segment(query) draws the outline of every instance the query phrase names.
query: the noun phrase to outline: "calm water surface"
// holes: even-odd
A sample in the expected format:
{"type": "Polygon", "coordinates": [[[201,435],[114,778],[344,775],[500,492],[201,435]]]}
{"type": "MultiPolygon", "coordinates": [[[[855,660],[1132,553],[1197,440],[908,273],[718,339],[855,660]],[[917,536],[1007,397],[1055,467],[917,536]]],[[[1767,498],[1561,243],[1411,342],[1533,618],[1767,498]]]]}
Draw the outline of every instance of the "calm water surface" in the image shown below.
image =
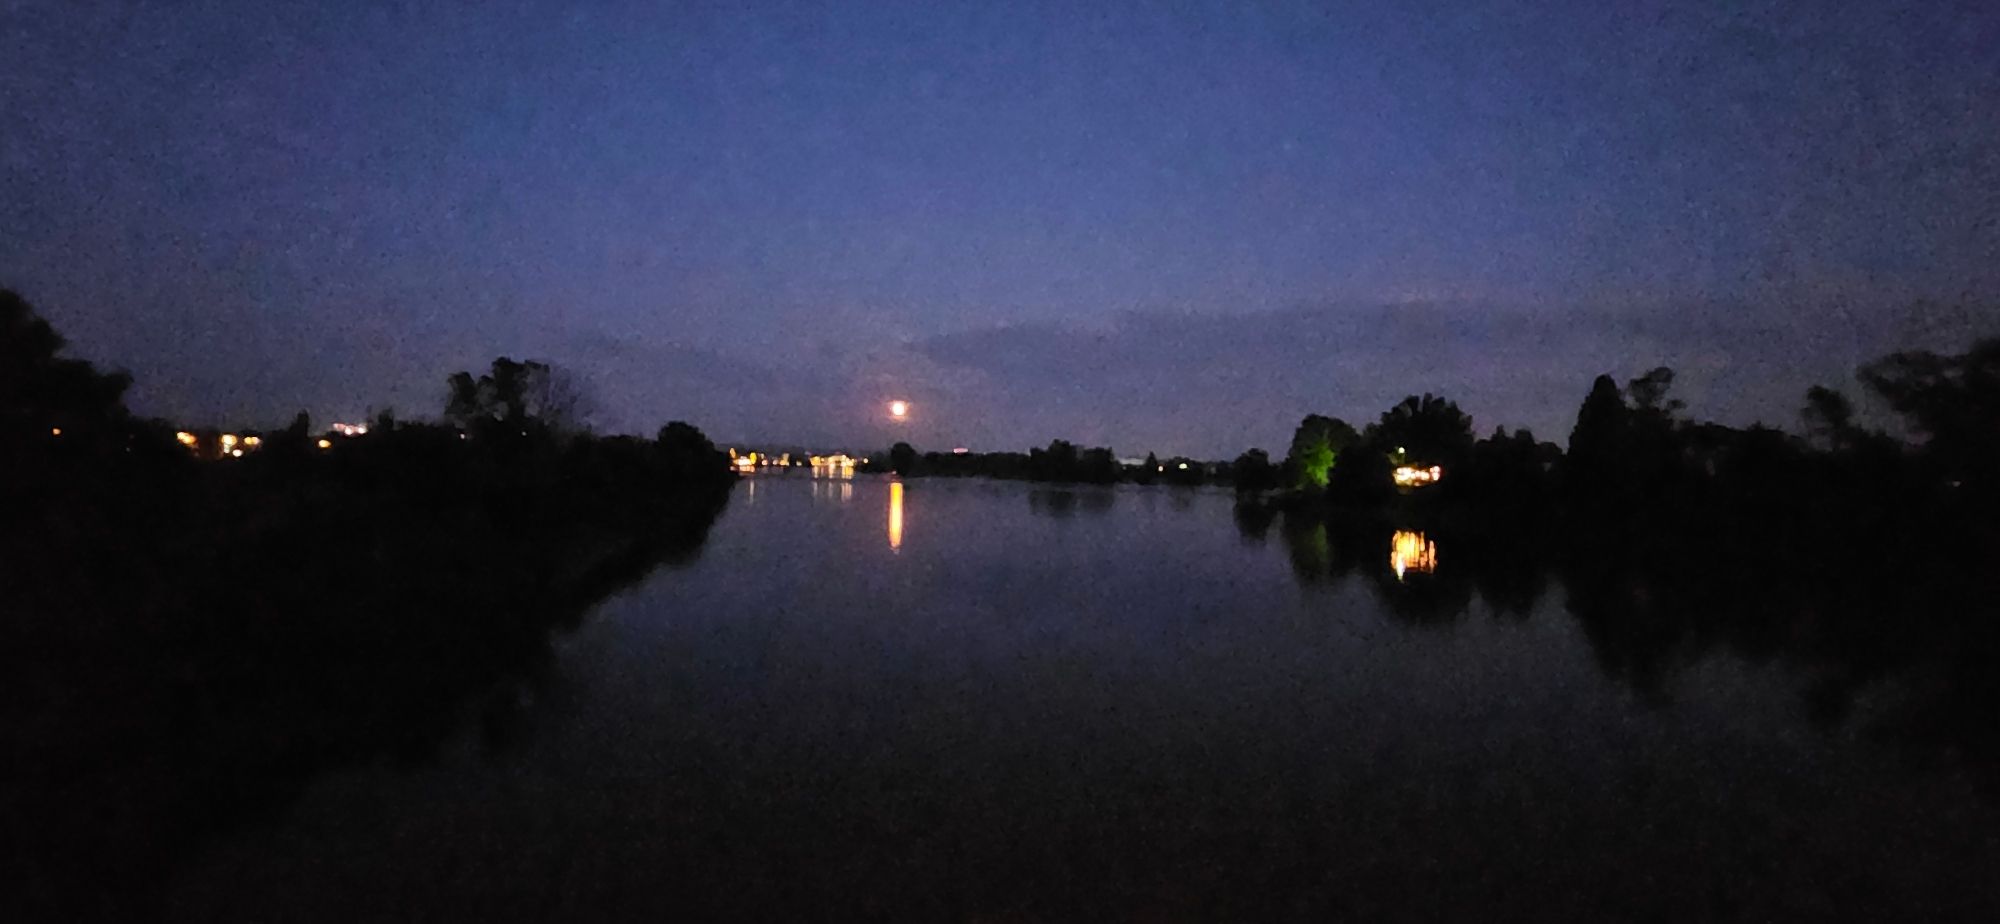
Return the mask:
{"type": "Polygon", "coordinates": [[[1368,577],[1328,580],[1299,572],[1297,542],[1239,531],[1228,494],[1135,487],[1065,491],[1012,483],[758,478],[742,484],[699,558],[615,597],[559,645],[556,669],[506,724],[476,723],[435,763],[344,772],[319,779],[280,819],[232,834],[188,859],[171,896],[181,919],[719,919],[1214,920],[1499,918],[1748,919],[1864,916],[2000,920],[2000,831],[1991,799],[1949,766],[1915,766],[1837,724],[1808,722],[1800,668],[1713,652],[1640,686],[1616,676],[1552,584],[1523,612],[1497,611],[1480,596],[1418,620],[1388,604],[1455,567],[1451,547],[1413,536],[1384,536],[1368,577]]]}

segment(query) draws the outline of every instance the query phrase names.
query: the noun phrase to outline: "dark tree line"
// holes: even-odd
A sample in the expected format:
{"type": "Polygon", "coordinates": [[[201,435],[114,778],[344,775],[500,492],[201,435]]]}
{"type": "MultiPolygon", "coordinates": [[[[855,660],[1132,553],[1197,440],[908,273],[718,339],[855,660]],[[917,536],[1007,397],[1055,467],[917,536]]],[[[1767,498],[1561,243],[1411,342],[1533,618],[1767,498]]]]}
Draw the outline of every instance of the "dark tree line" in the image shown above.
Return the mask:
{"type": "Polygon", "coordinates": [[[1079,447],[1066,440],[1054,440],[1045,448],[1033,448],[1025,452],[920,452],[905,441],[897,443],[884,453],[874,456],[861,470],[915,477],[976,477],[1056,483],[1093,484],[1163,484],[1186,487],[1213,484],[1233,485],[1240,491],[1266,491],[1279,487],[1283,472],[1262,449],[1250,449],[1232,461],[1216,462],[1178,456],[1161,459],[1151,452],[1139,463],[1121,462],[1109,447],[1079,447]]]}
{"type": "Polygon", "coordinates": [[[1066,440],[1053,440],[1048,447],[1032,449],[1028,452],[960,453],[919,452],[907,442],[898,442],[867,468],[878,471],[890,471],[903,476],[972,476],[1063,483],[1109,484],[1121,480],[1121,469],[1111,449],[1101,447],[1079,448],[1066,440]]]}
{"type": "Polygon", "coordinates": [[[1916,443],[1860,427],[1852,400],[1834,389],[1816,385],[1806,392],[1800,414],[1803,437],[1762,425],[1739,428],[1688,419],[1672,391],[1674,372],[1663,366],[1623,383],[1601,375],[1589,386],[1565,451],[1522,430],[1497,429],[1485,439],[1474,439],[1471,420],[1453,402],[1430,394],[1408,397],[1360,431],[1338,419],[1312,414],[1301,422],[1282,467],[1280,505],[1369,509],[1389,503],[1504,513],[1517,517],[1667,520],[1727,516],[1824,520],[1829,511],[1881,518],[1949,517],[1949,509],[2000,509],[2000,339],[1982,341],[1963,354],[1898,353],[1865,365],[1858,376],[1874,396],[1903,418],[1916,443]],[[1397,491],[1390,473],[1402,466],[1439,467],[1444,477],[1418,491],[1397,491]]]}

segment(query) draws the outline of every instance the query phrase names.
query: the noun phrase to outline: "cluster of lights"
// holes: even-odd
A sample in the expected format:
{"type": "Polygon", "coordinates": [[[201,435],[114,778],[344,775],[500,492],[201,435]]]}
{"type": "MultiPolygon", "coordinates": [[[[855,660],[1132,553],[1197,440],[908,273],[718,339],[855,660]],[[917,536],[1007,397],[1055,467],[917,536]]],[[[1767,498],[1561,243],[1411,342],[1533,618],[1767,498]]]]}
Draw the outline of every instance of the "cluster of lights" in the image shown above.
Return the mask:
{"type": "MultiPolygon", "coordinates": [[[[220,456],[230,458],[242,458],[246,452],[255,451],[263,445],[262,437],[255,435],[246,435],[242,436],[232,433],[223,433],[216,437],[216,441],[220,456]]],[[[201,437],[195,432],[182,430],[175,433],[176,442],[195,453],[200,453],[201,437]]]]}
{"type": "Polygon", "coordinates": [[[1406,487],[1417,487],[1429,485],[1441,480],[1442,470],[1440,466],[1431,466],[1426,468],[1404,465],[1394,469],[1393,476],[1395,484],[1406,487]]]}
{"type": "Polygon", "coordinates": [[[346,437],[356,437],[364,435],[369,432],[368,426],[364,424],[335,423],[330,426],[334,433],[346,437]]]}
{"type": "Polygon", "coordinates": [[[858,460],[843,453],[826,456],[812,455],[808,457],[814,477],[841,478],[851,477],[858,460]]]}
{"type": "Polygon", "coordinates": [[[850,477],[857,467],[868,464],[869,458],[857,458],[841,452],[829,455],[806,454],[801,457],[795,457],[789,452],[774,454],[753,451],[740,453],[734,447],[727,450],[732,469],[741,473],[751,473],[760,468],[789,468],[799,465],[809,466],[814,477],[830,477],[839,478],[850,477]]]}

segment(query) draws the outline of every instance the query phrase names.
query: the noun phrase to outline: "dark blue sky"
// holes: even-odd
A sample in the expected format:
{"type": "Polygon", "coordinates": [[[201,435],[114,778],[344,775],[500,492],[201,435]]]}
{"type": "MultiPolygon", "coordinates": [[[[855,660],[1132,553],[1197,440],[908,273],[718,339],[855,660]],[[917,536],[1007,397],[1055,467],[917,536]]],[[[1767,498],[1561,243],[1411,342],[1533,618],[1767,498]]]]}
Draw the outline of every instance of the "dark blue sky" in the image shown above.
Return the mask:
{"type": "Polygon", "coordinates": [[[603,428],[641,430],[684,416],[720,437],[884,442],[883,400],[911,397],[916,443],[1014,447],[1066,435],[1136,452],[1280,448],[1308,410],[1364,419],[1408,391],[1445,390],[1478,418],[1562,439],[1592,375],[1674,364],[1699,415],[1790,424],[1799,393],[1892,346],[1955,346],[1994,326],[2000,259],[2000,6],[1980,3],[932,3],[5,3],[0,52],[0,283],[25,293],[92,359],[131,370],[142,411],[220,422],[275,422],[304,406],[325,420],[391,404],[408,416],[436,413],[444,375],[503,353],[556,360],[589,381],[603,428]]]}

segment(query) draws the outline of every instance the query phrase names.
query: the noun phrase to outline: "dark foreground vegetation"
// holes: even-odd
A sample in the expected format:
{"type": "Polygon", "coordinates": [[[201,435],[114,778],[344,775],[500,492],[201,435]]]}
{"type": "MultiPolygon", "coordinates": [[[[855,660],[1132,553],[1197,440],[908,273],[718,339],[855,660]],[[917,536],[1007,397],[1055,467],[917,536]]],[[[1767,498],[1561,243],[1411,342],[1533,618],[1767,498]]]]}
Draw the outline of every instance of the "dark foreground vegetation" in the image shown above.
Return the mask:
{"type": "Polygon", "coordinates": [[[452,377],[446,425],[379,422],[363,437],[323,440],[303,417],[241,458],[198,459],[167,424],[135,418],[121,403],[126,380],[61,356],[62,340],[13,293],[0,293],[0,611],[0,764],[0,832],[5,830],[8,906],[40,914],[140,920],[175,859],[221,831],[285,806],[312,776],[343,765],[421,761],[474,718],[486,747],[506,748],[512,720],[551,662],[551,633],[573,625],[594,602],[661,565],[694,556],[730,491],[726,459],[692,426],[670,423],[655,440],[594,437],[564,430],[565,398],[545,366],[499,360],[488,375],[452,377]]]}

